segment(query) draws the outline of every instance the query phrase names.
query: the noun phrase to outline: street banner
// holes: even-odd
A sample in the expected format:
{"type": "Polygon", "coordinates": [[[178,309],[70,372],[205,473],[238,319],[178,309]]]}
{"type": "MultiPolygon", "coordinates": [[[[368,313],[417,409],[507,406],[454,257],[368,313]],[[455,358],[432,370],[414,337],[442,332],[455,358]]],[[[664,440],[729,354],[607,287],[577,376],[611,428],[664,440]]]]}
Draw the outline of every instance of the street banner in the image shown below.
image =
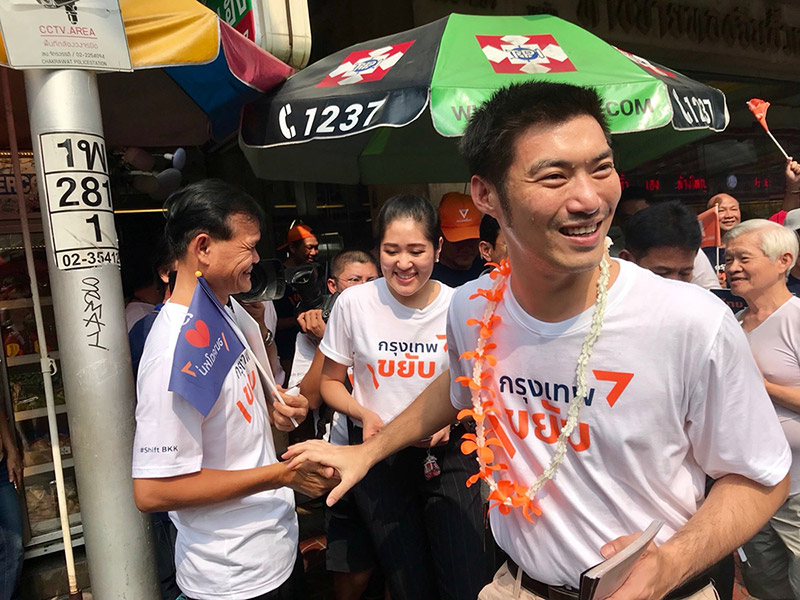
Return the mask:
{"type": "Polygon", "coordinates": [[[58,69],[66,68],[99,71],[132,71],[132,66],[123,21],[118,0],[1,0],[0,5],[0,28],[9,65],[18,69],[31,69],[35,68],[58,69]]]}
{"type": "Polygon", "coordinates": [[[173,356],[173,368],[168,386],[168,390],[179,394],[205,417],[209,414],[219,395],[225,379],[237,360],[243,353],[245,348],[223,311],[226,310],[221,305],[203,277],[199,276],[184,324],[181,329],[173,356]]]}
{"type": "Polygon", "coordinates": [[[711,208],[698,215],[698,220],[701,226],[702,236],[701,247],[717,247],[721,245],[721,234],[719,224],[718,206],[716,204],[711,208]]]}

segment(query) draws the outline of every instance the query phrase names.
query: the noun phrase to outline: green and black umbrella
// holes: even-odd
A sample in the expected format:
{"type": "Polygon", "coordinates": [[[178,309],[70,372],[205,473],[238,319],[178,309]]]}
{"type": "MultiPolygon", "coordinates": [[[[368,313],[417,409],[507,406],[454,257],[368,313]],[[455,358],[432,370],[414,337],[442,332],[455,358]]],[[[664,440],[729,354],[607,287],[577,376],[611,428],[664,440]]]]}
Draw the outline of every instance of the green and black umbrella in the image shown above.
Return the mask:
{"type": "Polygon", "coordinates": [[[313,64],[264,97],[245,108],[239,141],[257,176],[267,179],[345,183],[409,183],[464,181],[469,175],[457,152],[457,138],[462,134],[471,113],[498,88],[513,83],[534,80],[560,82],[596,88],[613,134],[656,132],[616,136],[614,145],[633,150],[638,160],[651,156],[662,147],[670,147],[727,127],[729,117],[723,93],[660,65],[620,50],[574,24],[548,16],[491,17],[453,14],[428,25],[350,47],[313,64]]]}

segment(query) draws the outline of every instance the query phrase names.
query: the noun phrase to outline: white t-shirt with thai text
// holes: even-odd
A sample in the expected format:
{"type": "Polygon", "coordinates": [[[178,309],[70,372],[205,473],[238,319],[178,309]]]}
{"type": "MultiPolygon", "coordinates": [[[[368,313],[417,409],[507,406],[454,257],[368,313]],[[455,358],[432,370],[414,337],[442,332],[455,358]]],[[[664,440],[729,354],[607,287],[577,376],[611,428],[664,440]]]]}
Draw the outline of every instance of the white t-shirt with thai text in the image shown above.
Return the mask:
{"type": "MultiPolygon", "coordinates": [[[[793,296],[753,330],[745,333],[756,361],[765,379],[777,385],[800,388],[800,298],[793,296]]],[[[775,409],[788,442],[792,449],[793,461],[790,473],[790,495],[800,494],[800,413],[774,403],[775,409]]],[[[744,310],[736,315],[741,320],[744,310]]]]}
{"type": "MultiPolygon", "coordinates": [[[[663,279],[627,261],[619,261],[620,274],[610,289],[603,325],[587,366],[588,390],[562,466],[535,498],[543,514],[530,524],[516,508],[507,515],[491,509],[491,525],[496,541],[531,577],[549,584],[578,586],[580,572],[601,561],[600,547],[615,538],[645,529],[654,518],[666,522],[655,542],[662,544],[685,524],[703,502],[706,474],[716,478],[735,472],[767,486],[779,483],[788,471],[792,457],[744,336],[728,306],[696,285],[663,279]]],[[[501,319],[491,339],[498,363],[485,383],[497,394],[494,407],[509,448],[492,446],[498,463],[508,463],[509,471],[496,478],[511,478],[527,488],[549,463],[576,386],[576,364],[592,319],[593,307],[566,321],[551,324],[532,318],[517,304],[509,284],[496,313],[501,319]]],[[[478,288],[489,288],[493,282],[486,276],[457,290],[448,317],[448,340],[452,371],[451,400],[457,408],[471,407],[469,390],[454,380],[458,375],[472,375],[472,362],[458,360],[461,353],[475,349],[480,328],[466,325],[467,318],[482,318],[486,300],[468,298],[478,288]]]]}
{"type": "Polygon", "coordinates": [[[401,412],[448,367],[448,355],[446,349],[446,317],[453,289],[439,283],[439,295],[424,309],[413,309],[400,304],[392,295],[384,278],[348,288],[341,294],[333,308],[320,348],[325,356],[340,364],[353,367],[353,397],[360,404],[378,414],[386,425],[401,412]]]}
{"type": "MultiPolygon", "coordinates": [[[[188,308],[168,301],[161,310],[147,339],[140,366],[137,387],[136,429],[133,460],[133,478],[161,478],[196,473],[203,468],[221,470],[243,470],[277,463],[262,385],[253,360],[244,351],[226,378],[217,401],[206,418],[180,396],[167,390],[176,342],[188,308]]],[[[297,553],[298,529],[292,490],[281,488],[211,505],[174,511],[169,513],[177,529],[176,555],[177,583],[184,593],[199,600],[235,600],[262,595],[280,586],[291,574],[297,553]]],[[[257,323],[233,300],[233,315],[262,364],[269,367],[257,323]]]]}

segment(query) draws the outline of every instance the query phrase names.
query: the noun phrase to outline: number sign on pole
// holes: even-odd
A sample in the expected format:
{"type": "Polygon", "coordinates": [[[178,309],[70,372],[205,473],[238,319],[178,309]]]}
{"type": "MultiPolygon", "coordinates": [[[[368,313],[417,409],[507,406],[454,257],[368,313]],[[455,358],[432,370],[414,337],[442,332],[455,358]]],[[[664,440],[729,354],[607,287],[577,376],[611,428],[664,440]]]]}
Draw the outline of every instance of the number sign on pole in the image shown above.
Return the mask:
{"type": "Polygon", "coordinates": [[[119,265],[119,255],[110,190],[105,144],[103,137],[84,133],[59,132],[40,134],[39,139],[44,177],[43,189],[47,205],[53,247],[58,268],[62,270],[84,269],[107,264],[119,265]]]}

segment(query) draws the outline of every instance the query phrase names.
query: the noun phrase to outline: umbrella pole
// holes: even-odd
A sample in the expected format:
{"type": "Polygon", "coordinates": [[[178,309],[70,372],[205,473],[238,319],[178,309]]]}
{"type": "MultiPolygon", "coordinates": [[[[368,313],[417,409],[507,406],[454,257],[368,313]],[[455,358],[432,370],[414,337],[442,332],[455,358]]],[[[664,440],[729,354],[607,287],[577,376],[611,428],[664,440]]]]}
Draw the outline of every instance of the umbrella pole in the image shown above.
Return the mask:
{"type": "Polygon", "coordinates": [[[26,263],[32,296],[35,321],[40,354],[50,438],[56,482],[56,488],[61,530],[63,539],[70,598],[78,599],[82,597],[78,589],[69,522],[63,471],[58,433],[52,379],[56,365],[48,356],[38,286],[33,257],[29,226],[22,182],[16,133],[7,68],[0,68],[6,120],[15,179],[16,192],[21,223],[26,263]]]}
{"type": "MultiPolygon", "coordinates": [[[[80,218],[65,223],[50,211],[61,206],[63,191],[45,177],[46,160],[54,161],[55,153],[43,154],[43,140],[64,136],[65,142],[75,140],[74,154],[63,145],[64,156],[80,157],[81,146],[90,151],[87,139],[102,140],[103,133],[96,74],[85,70],[28,70],[24,72],[47,258],[59,344],[62,376],[68,404],[68,416],[92,593],[95,600],[142,600],[160,597],[148,516],[139,512],[134,503],[131,473],[135,398],[119,266],[109,263],[76,269],[57,262],[53,240],[73,239],[91,250],[100,213],[91,211],[92,204],[80,207],[80,218]],[[79,230],[85,220],[87,231],[79,230]]],[[[102,179],[107,175],[104,143],[98,143],[98,157],[94,172],[102,179]]],[[[114,227],[104,231],[103,243],[117,245],[114,227]]]]}

